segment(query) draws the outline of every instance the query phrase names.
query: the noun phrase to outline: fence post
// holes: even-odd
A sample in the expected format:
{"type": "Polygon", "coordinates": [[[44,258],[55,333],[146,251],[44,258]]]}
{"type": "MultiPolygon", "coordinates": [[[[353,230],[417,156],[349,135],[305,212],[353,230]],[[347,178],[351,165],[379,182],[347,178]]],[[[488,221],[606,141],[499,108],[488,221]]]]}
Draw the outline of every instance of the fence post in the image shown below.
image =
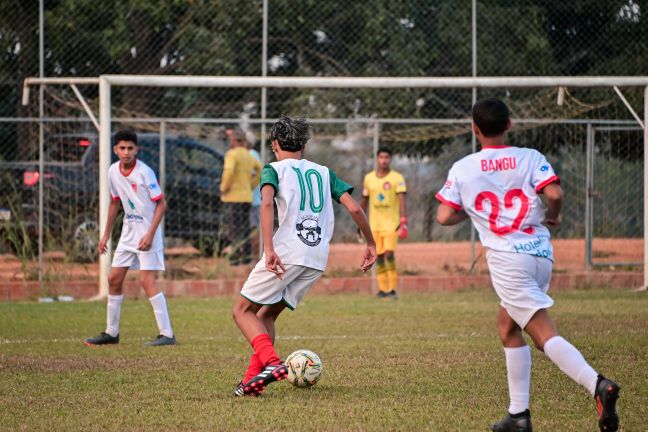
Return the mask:
{"type": "Polygon", "coordinates": [[[648,290],[648,87],[646,85],[644,95],[644,163],[643,169],[644,175],[644,195],[643,199],[644,207],[644,252],[643,281],[643,290],[648,290]]]}
{"type": "MultiPolygon", "coordinates": [[[[166,121],[160,121],[159,144],[159,178],[160,186],[161,190],[165,193],[166,189],[166,121]]],[[[165,232],[165,218],[163,217],[160,223],[162,233],[162,237],[164,240],[165,232]]]]}
{"type": "Polygon", "coordinates": [[[592,124],[588,122],[586,130],[586,175],[585,198],[585,251],[584,268],[586,272],[591,270],[592,266],[592,247],[593,223],[592,202],[593,196],[592,192],[593,184],[593,143],[594,135],[592,124]]]}

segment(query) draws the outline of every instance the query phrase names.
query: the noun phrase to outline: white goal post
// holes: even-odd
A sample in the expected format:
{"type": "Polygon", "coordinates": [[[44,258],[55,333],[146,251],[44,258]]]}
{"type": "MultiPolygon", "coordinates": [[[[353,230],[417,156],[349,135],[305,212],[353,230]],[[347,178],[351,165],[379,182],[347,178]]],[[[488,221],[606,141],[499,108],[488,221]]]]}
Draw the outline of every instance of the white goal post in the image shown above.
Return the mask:
{"type": "MultiPolygon", "coordinates": [[[[23,104],[28,104],[29,85],[70,85],[75,90],[75,85],[99,85],[99,186],[100,227],[104,227],[107,220],[109,203],[108,174],[111,158],[111,88],[115,86],[148,87],[258,88],[347,88],[351,89],[374,88],[408,89],[413,88],[462,88],[466,89],[493,88],[533,88],[606,87],[614,89],[644,131],[643,173],[644,183],[644,197],[643,201],[644,217],[644,268],[643,289],[648,289],[648,129],[648,76],[635,76],[617,77],[613,76],[525,77],[364,77],[288,77],[182,76],[144,75],[103,75],[97,78],[27,78],[24,83],[23,104]],[[644,106],[643,121],[625,99],[618,87],[644,87],[644,106]]],[[[107,276],[110,268],[109,258],[111,247],[109,242],[109,252],[100,256],[99,288],[99,297],[107,296],[108,292],[107,276]]],[[[74,91],[86,111],[90,111],[79,92],[74,91]]],[[[93,118],[92,112],[88,112],[89,117],[93,118]]]]}

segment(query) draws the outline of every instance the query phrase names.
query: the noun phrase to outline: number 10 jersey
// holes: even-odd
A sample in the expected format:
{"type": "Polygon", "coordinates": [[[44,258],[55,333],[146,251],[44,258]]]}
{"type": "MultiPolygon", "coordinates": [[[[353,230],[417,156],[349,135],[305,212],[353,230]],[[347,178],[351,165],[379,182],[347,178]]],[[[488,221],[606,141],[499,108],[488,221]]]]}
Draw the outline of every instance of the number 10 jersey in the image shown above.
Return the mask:
{"type": "Polygon", "coordinates": [[[535,150],[515,147],[484,147],[481,151],[467,156],[455,163],[449,172],[447,180],[436,196],[439,201],[458,210],[466,210],[479,234],[482,245],[492,250],[506,252],[523,253],[547,258],[553,261],[553,255],[549,230],[542,224],[545,209],[539,195],[548,184],[560,181],[543,154],[535,150]]]}
{"type": "Polygon", "coordinates": [[[319,270],[324,271],[328,260],[329,244],[334,228],[334,213],[332,203],[333,199],[339,202],[340,197],[346,192],[352,193],[353,187],[338,178],[329,168],[304,159],[286,159],[268,164],[262,169],[260,189],[270,184],[275,190],[275,202],[277,207],[279,226],[273,238],[273,245],[275,251],[284,264],[300,265],[319,270]]]}

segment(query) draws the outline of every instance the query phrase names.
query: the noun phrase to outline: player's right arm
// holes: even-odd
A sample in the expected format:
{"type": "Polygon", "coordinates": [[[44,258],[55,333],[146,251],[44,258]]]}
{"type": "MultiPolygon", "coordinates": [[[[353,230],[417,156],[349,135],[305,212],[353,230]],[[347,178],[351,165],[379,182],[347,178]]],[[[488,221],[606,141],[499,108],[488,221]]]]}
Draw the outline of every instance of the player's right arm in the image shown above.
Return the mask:
{"type": "Polygon", "coordinates": [[[223,172],[220,187],[220,193],[227,193],[232,186],[233,179],[236,162],[235,157],[232,151],[228,151],[225,156],[224,163],[223,172]]]}
{"type": "Polygon", "coordinates": [[[107,252],[107,244],[110,239],[111,232],[119,210],[121,203],[120,199],[112,199],[110,203],[108,211],[108,215],[103,237],[99,241],[97,250],[99,254],[103,254],[107,252]]]}
{"type": "Polygon", "coordinates": [[[363,255],[363,260],[361,264],[362,271],[365,272],[369,270],[375,262],[377,257],[376,252],[376,244],[368,221],[365,213],[361,207],[351,196],[347,191],[339,199],[340,203],[344,206],[351,216],[354,221],[357,225],[364,236],[366,240],[366,248],[363,255]]]}
{"type": "Polygon", "coordinates": [[[280,277],[285,272],[285,268],[279,257],[274,250],[273,239],[274,211],[274,202],[275,188],[270,184],[264,184],[261,189],[261,197],[260,220],[266,265],[266,269],[280,277]]]}

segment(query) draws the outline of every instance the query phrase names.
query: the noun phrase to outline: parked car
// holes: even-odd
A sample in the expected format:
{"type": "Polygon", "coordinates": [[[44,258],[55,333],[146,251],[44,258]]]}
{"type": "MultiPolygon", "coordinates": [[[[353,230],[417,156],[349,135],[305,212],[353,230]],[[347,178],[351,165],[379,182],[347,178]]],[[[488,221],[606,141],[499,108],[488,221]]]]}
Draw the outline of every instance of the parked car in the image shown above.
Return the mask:
{"type": "MultiPolygon", "coordinates": [[[[45,228],[49,239],[61,242],[77,261],[92,261],[96,259],[96,248],[99,236],[98,217],[98,138],[95,133],[59,135],[54,141],[46,144],[46,160],[42,177],[38,170],[38,161],[12,162],[0,162],[0,183],[3,194],[0,200],[0,228],[6,233],[17,230],[15,221],[23,221],[18,230],[28,233],[33,242],[37,231],[38,209],[38,183],[44,180],[44,212],[45,228]]],[[[206,254],[212,254],[216,244],[220,203],[220,182],[224,159],[223,154],[192,138],[178,135],[166,135],[166,182],[163,186],[168,205],[164,221],[165,236],[187,240],[206,254]]],[[[139,147],[138,158],[148,164],[160,177],[159,150],[159,135],[152,133],[138,133],[139,147]]],[[[113,163],[117,160],[113,153],[113,163]]]]}

